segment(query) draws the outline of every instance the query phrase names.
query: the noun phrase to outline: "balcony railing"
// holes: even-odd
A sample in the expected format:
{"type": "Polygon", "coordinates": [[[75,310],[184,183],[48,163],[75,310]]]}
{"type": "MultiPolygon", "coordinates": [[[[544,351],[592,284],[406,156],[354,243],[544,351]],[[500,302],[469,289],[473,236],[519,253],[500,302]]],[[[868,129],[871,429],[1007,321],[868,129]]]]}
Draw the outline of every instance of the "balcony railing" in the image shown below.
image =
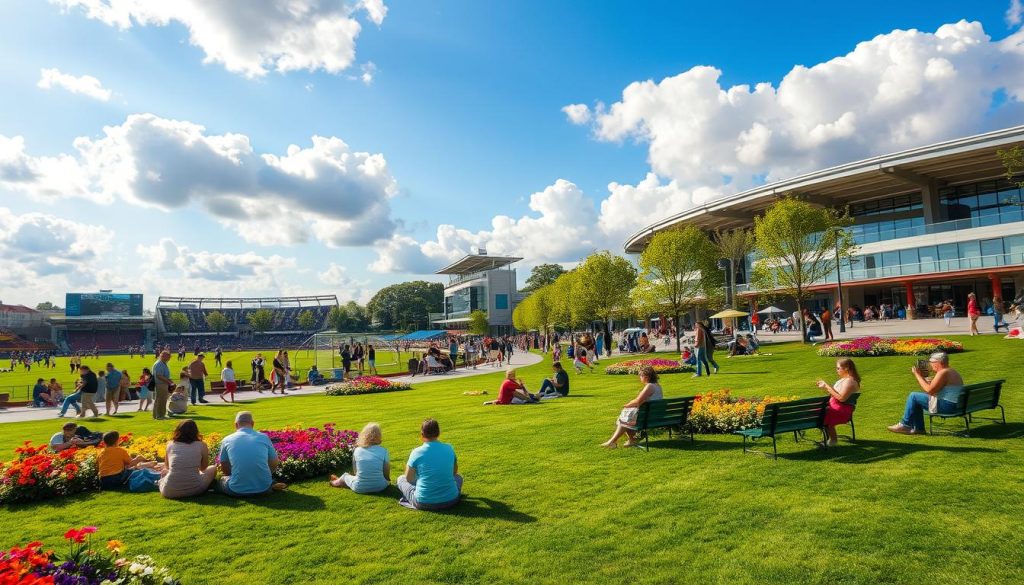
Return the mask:
{"type": "MultiPolygon", "coordinates": [[[[857,281],[864,280],[909,276],[924,274],[941,274],[946,272],[964,270],[1009,266],[1024,265],[1024,253],[1005,253],[995,255],[979,256],[946,260],[928,260],[905,264],[872,268],[850,267],[844,266],[842,273],[843,282],[853,284],[857,281]]],[[[836,275],[833,271],[824,279],[813,284],[828,284],[836,282],[836,275]]],[[[756,290],[748,284],[736,285],[737,293],[744,293],[756,290]]]]}
{"type": "Polygon", "coordinates": [[[981,216],[911,227],[864,232],[859,228],[863,226],[852,226],[848,228],[856,244],[863,244],[924,235],[929,235],[960,231],[973,228],[1004,224],[1024,221],[1024,209],[1015,206],[987,210],[990,214],[981,216]]]}

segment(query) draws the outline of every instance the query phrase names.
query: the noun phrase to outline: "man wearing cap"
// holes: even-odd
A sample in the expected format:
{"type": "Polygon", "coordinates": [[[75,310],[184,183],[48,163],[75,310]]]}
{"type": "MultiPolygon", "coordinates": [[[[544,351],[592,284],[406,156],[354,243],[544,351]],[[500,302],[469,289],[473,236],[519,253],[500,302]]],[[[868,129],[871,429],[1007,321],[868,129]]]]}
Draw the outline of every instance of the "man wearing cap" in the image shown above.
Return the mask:
{"type": "Polygon", "coordinates": [[[187,369],[191,388],[191,402],[194,406],[197,402],[206,404],[204,381],[208,373],[203,361],[206,354],[199,352],[193,361],[189,364],[187,369]]]}

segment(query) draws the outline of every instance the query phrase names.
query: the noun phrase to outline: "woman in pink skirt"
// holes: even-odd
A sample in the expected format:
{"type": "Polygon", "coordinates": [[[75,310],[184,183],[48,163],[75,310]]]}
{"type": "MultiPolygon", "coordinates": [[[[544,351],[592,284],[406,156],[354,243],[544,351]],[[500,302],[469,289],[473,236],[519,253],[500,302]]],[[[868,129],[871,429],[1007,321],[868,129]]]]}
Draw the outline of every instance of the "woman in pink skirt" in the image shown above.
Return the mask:
{"type": "Polygon", "coordinates": [[[817,386],[831,395],[824,419],[824,427],[828,438],[824,445],[826,447],[832,447],[837,445],[836,425],[848,423],[851,419],[855,406],[846,402],[850,397],[859,392],[861,379],[852,360],[847,358],[843,358],[836,361],[836,371],[839,379],[833,386],[822,380],[817,380],[817,386]]]}

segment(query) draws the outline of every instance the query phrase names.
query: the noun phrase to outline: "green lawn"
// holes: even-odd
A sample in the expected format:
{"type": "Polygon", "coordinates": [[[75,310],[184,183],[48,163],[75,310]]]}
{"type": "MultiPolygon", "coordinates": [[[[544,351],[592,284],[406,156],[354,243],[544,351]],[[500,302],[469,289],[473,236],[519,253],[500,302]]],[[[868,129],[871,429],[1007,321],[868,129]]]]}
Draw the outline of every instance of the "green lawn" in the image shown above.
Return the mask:
{"type": "MultiPolygon", "coordinates": [[[[182,502],[162,500],[157,494],[99,493],[0,511],[0,548],[35,539],[59,545],[63,531],[72,526],[99,525],[102,537],[116,537],[174,569],[187,583],[664,583],[1024,583],[1021,520],[1024,507],[1024,399],[1020,379],[1013,373],[1022,349],[1018,342],[986,337],[961,339],[969,351],[952,358],[968,382],[1008,378],[1003,392],[1010,425],[979,424],[973,438],[892,435],[884,427],[897,421],[907,392],[916,388],[909,371],[914,357],[858,359],[864,389],[856,414],[858,441],[826,452],[782,437],[779,461],[742,454],[740,437],[699,435],[695,444],[659,438],[648,453],[634,449],[604,450],[597,446],[610,435],[616,414],[638,389],[636,378],[598,374],[572,375],[572,397],[535,406],[482,407],[483,397],[462,395],[465,390],[489,389],[492,399],[501,374],[416,385],[412,391],[349,397],[293,397],[247,403],[261,428],[332,422],[357,430],[370,419],[380,422],[397,469],[418,443],[418,423],[428,415],[440,419],[444,440],[454,443],[466,481],[464,504],[449,513],[414,512],[398,506],[395,489],[382,496],[359,496],[318,481],[299,482],[285,493],[255,501],[237,501],[213,494],[182,502]]],[[[835,375],[832,360],[815,356],[812,349],[791,344],[766,348],[773,357],[720,359],[721,375],[695,380],[684,373],[663,378],[667,397],[727,387],[742,395],[776,394],[819,395],[814,380],[835,375]]],[[[60,425],[55,421],[0,425],[0,449],[4,454],[26,439],[45,441],[60,425]]],[[[170,424],[128,414],[89,423],[89,427],[144,433],[168,429],[170,424]]],[[[235,407],[215,403],[193,412],[203,432],[229,432],[235,407]]],[[[549,370],[547,362],[519,371],[534,387],[549,370]]]]}
{"type": "MultiPolygon", "coordinates": [[[[33,365],[31,371],[25,371],[23,367],[17,366],[14,372],[0,372],[0,393],[10,393],[13,400],[28,400],[31,396],[31,390],[38,378],[49,380],[53,376],[64,386],[66,394],[72,392],[74,380],[78,375],[70,373],[70,358],[58,357],[54,368],[33,365]]],[[[155,360],[150,352],[143,357],[129,358],[127,354],[119,355],[102,355],[98,358],[84,358],[82,363],[97,371],[109,363],[122,370],[127,369],[133,381],[137,380],[142,368],[152,366],[155,360]]],[[[270,376],[271,362],[277,351],[224,352],[223,363],[232,360],[237,377],[248,380],[251,372],[250,362],[257,353],[262,353],[267,362],[266,371],[270,376]]],[[[394,351],[378,349],[377,354],[377,371],[382,374],[407,371],[408,353],[403,353],[401,364],[394,351]]],[[[316,356],[314,350],[300,349],[289,351],[292,367],[303,375],[315,361],[316,356]]],[[[319,350],[319,369],[324,369],[325,364],[340,368],[341,364],[336,351],[319,350]]],[[[219,380],[219,369],[215,367],[212,352],[206,358],[207,367],[213,380],[219,380]]],[[[178,362],[175,354],[169,362],[173,372],[188,364],[193,358],[190,351],[185,362],[178,362]]],[[[0,367],[9,368],[9,360],[0,360],[0,367]]]]}

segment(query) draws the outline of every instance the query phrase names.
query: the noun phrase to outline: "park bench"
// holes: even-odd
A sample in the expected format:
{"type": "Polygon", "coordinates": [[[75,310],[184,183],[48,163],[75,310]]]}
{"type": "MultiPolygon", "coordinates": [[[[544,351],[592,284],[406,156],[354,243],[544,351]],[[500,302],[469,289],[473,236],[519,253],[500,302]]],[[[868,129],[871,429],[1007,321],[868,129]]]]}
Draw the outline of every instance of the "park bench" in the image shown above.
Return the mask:
{"type": "MultiPolygon", "coordinates": [[[[694,396],[647,401],[639,407],[636,425],[631,428],[641,434],[644,440],[644,449],[649,450],[649,431],[661,428],[667,428],[671,438],[673,429],[678,429],[680,434],[685,433],[688,420],[695,398],[694,396]]],[[[692,430],[689,430],[690,440],[694,440],[692,430]]]]}
{"type": "Polygon", "coordinates": [[[945,414],[929,414],[929,434],[932,434],[932,420],[937,417],[943,419],[960,417],[964,419],[966,427],[964,435],[969,437],[970,429],[970,424],[973,420],[973,413],[985,410],[999,409],[1001,414],[1000,418],[983,418],[983,420],[991,420],[1006,425],[1005,409],[999,404],[1002,386],[1005,380],[992,381],[966,385],[960,395],[957,404],[956,412],[945,414]]]}
{"type": "Polygon", "coordinates": [[[9,401],[10,395],[9,393],[0,393],[0,409],[6,409],[8,401],[9,401]]]}
{"type": "MultiPolygon", "coordinates": [[[[848,423],[851,427],[851,435],[850,437],[851,441],[856,441],[855,426],[853,416],[855,413],[857,401],[861,393],[859,392],[853,394],[847,398],[846,403],[851,405],[854,407],[854,411],[851,413],[851,417],[849,423],[848,423]]],[[[804,437],[805,431],[799,431],[800,438],[804,437]]]]}
{"type": "Polygon", "coordinates": [[[761,453],[767,456],[777,459],[777,447],[776,438],[779,434],[793,432],[796,440],[800,439],[799,432],[811,429],[823,429],[823,421],[829,400],[828,396],[768,404],[763,412],[761,426],[733,432],[743,436],[743,445],[744,453],[761,453]],[[748,446],[748,439],[752,442],[769,436],[772,440],[773,450],[772,454],[755,450],[748,446]]]}

